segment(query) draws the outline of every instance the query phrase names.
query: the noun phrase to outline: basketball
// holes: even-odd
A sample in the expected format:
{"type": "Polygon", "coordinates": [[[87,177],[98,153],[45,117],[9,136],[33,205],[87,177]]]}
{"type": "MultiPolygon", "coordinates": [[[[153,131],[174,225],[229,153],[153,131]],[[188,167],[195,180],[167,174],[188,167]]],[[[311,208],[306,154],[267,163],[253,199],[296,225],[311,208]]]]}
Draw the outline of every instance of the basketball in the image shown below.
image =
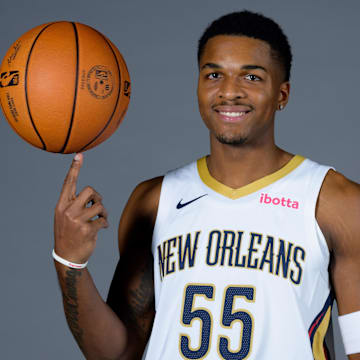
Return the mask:
{"type": "Polygon", "coordinates": [[[80,23],[61,21],[44,24],[31,29],[14,42],[5,55],[0,70],[0,101],[3,112],[12,129],[22,138],[32,145],[46,151],[57,153],[71,153],[89,150],[103,142],[113,134],[123,119],[128,106],[130,95],[130,79],[126,64],[118,49],[109,39],[93,28],[80,23]]]}

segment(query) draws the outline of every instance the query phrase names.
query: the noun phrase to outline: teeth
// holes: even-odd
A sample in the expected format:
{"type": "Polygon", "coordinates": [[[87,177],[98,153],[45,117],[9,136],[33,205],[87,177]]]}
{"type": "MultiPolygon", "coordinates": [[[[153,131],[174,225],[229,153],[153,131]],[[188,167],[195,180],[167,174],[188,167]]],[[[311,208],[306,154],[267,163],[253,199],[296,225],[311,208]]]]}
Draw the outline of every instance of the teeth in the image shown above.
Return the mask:
{"type": "Polygon", "coordinates": [[[245,112],[220,112],[221,115],[224,115],[230,117],[237,117],[245,115],[245,112]]]}

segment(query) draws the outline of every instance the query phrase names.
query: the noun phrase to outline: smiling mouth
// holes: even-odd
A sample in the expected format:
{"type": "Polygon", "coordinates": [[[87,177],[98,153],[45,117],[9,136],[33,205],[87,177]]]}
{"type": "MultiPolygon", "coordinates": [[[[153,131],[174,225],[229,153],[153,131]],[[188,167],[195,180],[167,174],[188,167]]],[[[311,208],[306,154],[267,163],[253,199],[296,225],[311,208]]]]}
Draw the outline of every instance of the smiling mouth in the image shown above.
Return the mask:
{"type": "Polygon", "coordinates": [[[243,116],[250,111],[233,112],[227,112],[219,111],[219,114],[223,116],[230,117],[235,117],[233,118],[243,116]]]}
{"type": "Polygon", "coordinates": [[[250,111],[251,110],[247,111],[216,111],[223,122],[235,122],[242,121],[250,111]]]}

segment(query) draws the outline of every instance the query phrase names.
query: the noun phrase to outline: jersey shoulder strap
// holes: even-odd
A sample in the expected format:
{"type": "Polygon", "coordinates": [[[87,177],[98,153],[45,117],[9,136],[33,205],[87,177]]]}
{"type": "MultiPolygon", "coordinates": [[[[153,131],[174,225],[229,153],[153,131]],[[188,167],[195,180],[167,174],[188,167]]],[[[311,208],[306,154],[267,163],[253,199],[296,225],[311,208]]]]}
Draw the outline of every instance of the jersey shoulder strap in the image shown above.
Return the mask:
{"type": "Polygon", "coordinates": [[[154,228],[153,239],[159,238],[160,232],[163,225],[169,226],[171,219],[177,216],[176,210],[181,206],[181,204],[201,195],[201,185],[197,169],[196,160],[194,162],[168,172],[164,176],[162,183],[157,215],[154,228]]]}

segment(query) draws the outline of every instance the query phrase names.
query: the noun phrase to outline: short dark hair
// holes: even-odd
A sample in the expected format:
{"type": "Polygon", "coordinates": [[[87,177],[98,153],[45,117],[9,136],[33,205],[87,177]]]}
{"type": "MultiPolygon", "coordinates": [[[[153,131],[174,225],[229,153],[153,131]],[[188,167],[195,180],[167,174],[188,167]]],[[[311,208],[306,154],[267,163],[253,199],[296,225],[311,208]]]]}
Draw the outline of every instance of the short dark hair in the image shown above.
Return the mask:
{"type": "Polygon", "coordinates": [[[272,50],[272,55],[274,59],[280,63],[284,70],[285,80],[289,82],[292,59],[291,47],[286,36],[278,24],[271,19],[260,14],[245,10],[240,12],[235,12],[222,16],[211,23],[207,28],[201,37],[198,44],[198,63],[199,63],[204,50],[205,46],[209,39],[218,35],[227,35],[244,36],[262,40],[269,44],[272,50]]]}

